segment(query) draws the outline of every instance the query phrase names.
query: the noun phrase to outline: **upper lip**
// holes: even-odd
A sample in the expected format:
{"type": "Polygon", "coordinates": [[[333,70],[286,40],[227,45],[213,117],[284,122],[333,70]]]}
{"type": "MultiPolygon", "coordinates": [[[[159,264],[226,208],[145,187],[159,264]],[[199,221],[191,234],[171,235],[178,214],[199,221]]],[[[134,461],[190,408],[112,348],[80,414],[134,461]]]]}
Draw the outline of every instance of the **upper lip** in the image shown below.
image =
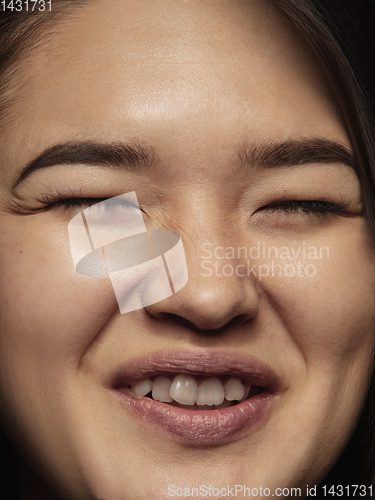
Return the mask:
{"type": "Polygon", "coordinates": [[[111,387],[118,388],[133,384],[144,378],[160,375],[165,375],[182,373],[191,375],[202,376],[226,375],[238,377],[253,385],[260,386],[269,392],[276,393],[282,389],[282,381],[268,364],[253,356],[241,353],[225,352],[220,350],[200,351],[184,349],[186,350],[164,351],[158,352],[130,360],[116,369],[111,379],[111,387]]]}

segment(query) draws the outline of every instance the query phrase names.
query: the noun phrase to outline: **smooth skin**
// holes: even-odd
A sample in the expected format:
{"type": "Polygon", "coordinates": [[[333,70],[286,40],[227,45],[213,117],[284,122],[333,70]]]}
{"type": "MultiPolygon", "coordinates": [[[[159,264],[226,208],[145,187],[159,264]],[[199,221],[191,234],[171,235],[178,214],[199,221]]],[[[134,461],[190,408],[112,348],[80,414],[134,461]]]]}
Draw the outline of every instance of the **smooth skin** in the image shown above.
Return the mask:
{"type": "MultiPolygon", "coordinates": [[[[374,315],[375,258],[361,204],[359,180],[348,165],[323,163],[266,169],[240,166],[239,153],[255,144],[315,138],[334,140],[351,149],[350,138],[327,81],[311,53],[280,13],[264,0],[98,0],[67,17],[19,67],[10,96],[16,100],[0,137],[0,422],[18,449],[24,499],[56,498],[121,500],[166,499],[168,485],[196,487],[202,484],[278,488],[310,486],[319,483],[337,459],[354,430],[365,400],[373,365],[375,332],[374,315]],[[270,416],[258,429],[223,447],[189,447],[132,417],[112,396],[108,380],[119,365],[137,357],[173,349],[188,349],[205,353],[213,349],[251,354],[272,367],[283,384],[270,416]],[[75,273],[70,254],[67,225],[80,208],[54,207],[42,212],[41,198],[56,191],[63,195],[106,199],[134,190],[151,226],[172,228],[182,234],[190,279],[179,293],[144,309],[121,316],[109,278],[89,278],[75,273]],[[322,259],[299,259],[301,263],[317,267],[313,277],[289,276],[204,276],[202,245],[251,248],[259,243],[266,246],[330,248],[322,259]],[[152,170],[127,170],[87,165],[61,165],[36,171],[19,184],[14,194],[10,189],[24,166],[51,146],[71,141],[87,141],[136,143],[150,149],[158,160],[152,170]],[[349,203],[345,213],[323,215],[269,208],[270,204],[287,199],[349,203]]],[[[242,257],[220,260],[219,264],[248,264],[242,257]]],[[[297,265],[296,260],[280,258],[276,263],[297,265]]],[[[250,263],[272,265],[268,257],[250,263]]]]}

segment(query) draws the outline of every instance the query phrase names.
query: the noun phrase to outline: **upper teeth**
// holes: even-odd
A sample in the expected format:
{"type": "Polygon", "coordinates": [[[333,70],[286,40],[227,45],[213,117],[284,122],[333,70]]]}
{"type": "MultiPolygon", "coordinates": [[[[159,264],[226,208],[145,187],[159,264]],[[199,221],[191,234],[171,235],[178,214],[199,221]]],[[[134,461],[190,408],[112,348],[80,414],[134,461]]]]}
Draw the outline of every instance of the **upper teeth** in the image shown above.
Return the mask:
{"type": "Polygon", "coordinates": [[[224,399],[224,390],[222,385],[220,381],[217,377],[210,377],[203,381],[199,388],[197,397],[196,404],[201,405],[219,405],[223,403],[224,399]]]}
{"type": "Polygon", "coordinates": [[[169,394],[174,400],[182,404],[189,405],[195,405],[198,395],[198,388],[197,384],[195,380],[192,376],[186,375],[177,375],[171,384],[169,394]]]}
{"type": "Polygon", "coordinates": [[[151,391],[153,399],[162,402],[170,402],[175,401],[181,404],[192,406],[193,404],[201,405],[217,406],[222,404],[225,399],[229,401],[240,400],[244,399],[248,396],[250,389],[250,385],[246,384],[246,389],[238,377],[230,377],[224,386],[218,377],[208,377],[202,381],[199,387],[195,378],[189,375],[179,374],[174,377],[173,381],[165,376],[157,376],[153,381],[149,378],[143,380],[131,386],[131,390],[137,398],[143,397],[151,391]]]}
{"type": "Polygon", "coordinates": [[[171,380],[169,378],[162,376],[158,376],[154,381],[152,387],[152,396],[154,400],[165,402],[170,402],[174,400],[170,395],[171,380]]]}

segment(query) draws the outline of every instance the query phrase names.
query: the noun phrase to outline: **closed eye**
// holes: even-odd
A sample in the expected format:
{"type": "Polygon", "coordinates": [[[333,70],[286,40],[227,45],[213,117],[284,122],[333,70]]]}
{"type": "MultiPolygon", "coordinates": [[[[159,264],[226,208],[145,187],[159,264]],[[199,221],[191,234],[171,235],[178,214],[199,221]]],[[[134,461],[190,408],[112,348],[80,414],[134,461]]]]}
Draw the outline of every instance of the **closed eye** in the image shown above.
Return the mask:
{"type": "Polygon", "coordinates": [[[270,210],[273,212],[296,213],[302,213],[319,215],[330,214],[347,214],[347,210],[350,204],[342,202],[334,203],[318,200],[287,200],[273,203],[261,208],[261,210],[270,210]]]}
{"type": "Polygon", "coordinates": [[[146,215],[148,214],[140,207],[134,205],[126,200],[117,197],[109,198],[88,198],[72,196],[70,197],[65,196],[58,193],[51,193],[45,194],[40,199],[36,200],[43,205],[41,211],[45,211],[54,208],[61,208],[67,211],[76,208],[84,209],[95,205],[106,200],[105,209],[107,210],[111,208],[120,207],[124,208],[125,207],[139,209],[146,215]]]}
{"type": "Polygon", "coordinates": [[[58,194],[50,195],[51,194],[46,194],[41,197],[43,198],[36,200],[40,203],[44,205],[42,209],[46,209],[54,207],[62,207],[65,209],[70,209],[75,207],[84,208],[90,207],[93,205],[102,202],[107,198],[89,198],[69,197],[65,197],[58,194]]]}

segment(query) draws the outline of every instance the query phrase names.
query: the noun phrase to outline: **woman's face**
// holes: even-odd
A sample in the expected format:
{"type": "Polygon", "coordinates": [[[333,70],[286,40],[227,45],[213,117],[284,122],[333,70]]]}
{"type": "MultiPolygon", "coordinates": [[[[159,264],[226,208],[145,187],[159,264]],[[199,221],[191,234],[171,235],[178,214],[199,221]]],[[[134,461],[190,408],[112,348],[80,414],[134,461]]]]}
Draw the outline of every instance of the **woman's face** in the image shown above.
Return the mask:
{"type": "Polygon", "coordinates": [[[22,455],[53,488],[69,498],[137,499],[146,498],[161,500],[196,487],[236,488],[238,499],[246,495],[238,488],[287,488],[318,484],[337,459],[355,428],[367,393],[374,352],[374,254],[361,205],[359,181],[340,148],[326,141],[352,147],[337,105],[314,58],[280,14],[264,1],[109,0],[91,3],[57,25],[19,67],[8,98],[13,102],[1,137],[0,274],[0,379],[2,424],[22,455]],[[126,314],[121,314],[109,277],[88,277],[74,271],[67,226],[80,209],[79,204],[68,206],[55,198],[94,198],[93,203],[135,190],[147,226],[175,229],[183,239],[189,277],[186,287],[167,299],[126,314]],[[145,378],[163,374],[171,379],[178,375],[192,375],[198,386],[215,374],[224,385],[230,375],[253,385],[252,399],[224,408],[178,406],[136,397],[127,387],[145,378]],[[92,147],[126,145],[149,157],[134,162],[93,161],[93,155],[83,156],[84,147],[75,150],[76,162],[56,157],[16,183],[24,167],[55,145],[69,145],[59,150],[70,154],[73,143],[92,147]]]}

